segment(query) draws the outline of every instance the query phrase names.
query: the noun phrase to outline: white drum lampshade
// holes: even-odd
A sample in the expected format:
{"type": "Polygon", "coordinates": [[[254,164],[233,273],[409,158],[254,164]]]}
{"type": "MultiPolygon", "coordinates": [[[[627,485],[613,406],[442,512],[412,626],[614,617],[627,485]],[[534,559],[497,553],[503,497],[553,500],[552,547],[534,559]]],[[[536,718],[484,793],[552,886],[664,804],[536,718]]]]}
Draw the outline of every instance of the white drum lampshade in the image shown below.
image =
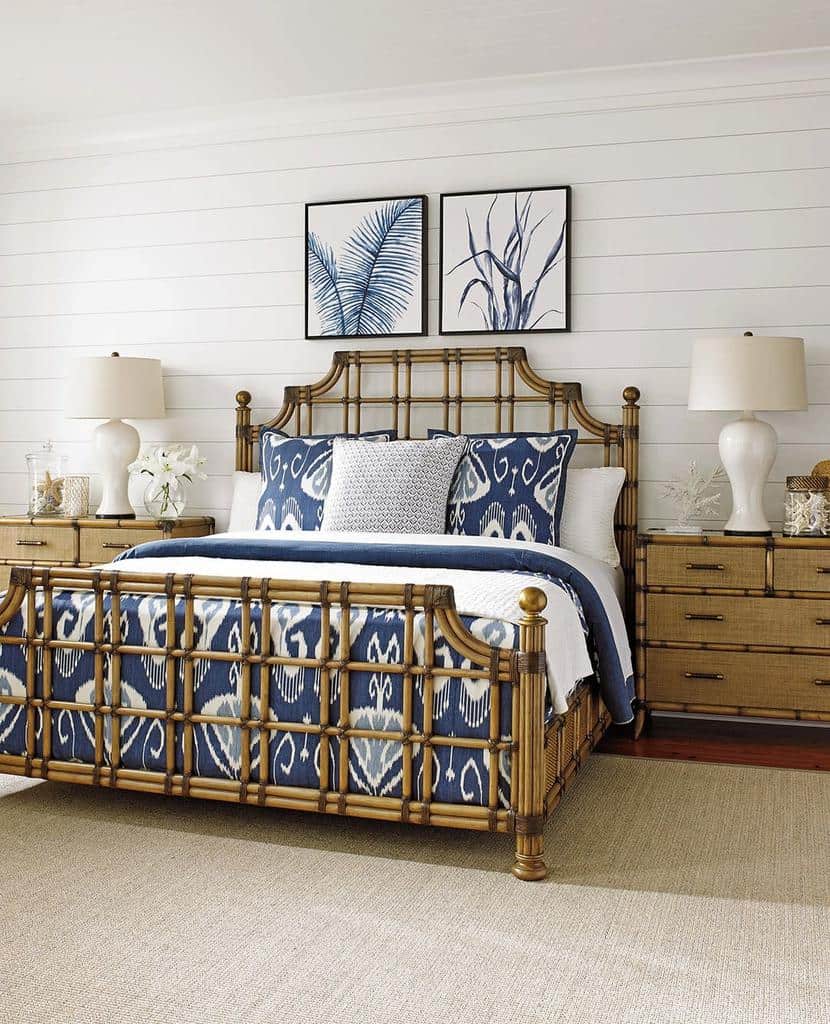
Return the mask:
{"type": "Polygon", "coordinates": [[[96,518],[136,518],[128,496],[128,466],[138,455],[140,444],[139,431],[122,419],[158,419],[165,415],[161,362],[157,359],[125,357],[113,352],[111,356],[78,358],[71,364],[66,383],[65,413],[68,418],[98,419],[108,421],[95,428],[94,446],[103,489],[102,500],[96,518]]]}
{"type": "Polygon", "coordinates": [[[777,447],[777,434],[770,424],[755,417],[755,411],[794,411],[807,409],[805,354],[803,338],[758,336],[748,333],[742,336],[727,335],[702,338],[695,341],[692,353],[688,408],[694,410],[739,411],[742,418],[724,426],[719,439],[720,458],[732,486],[733,508],[724,532],[733,535],[771,535],[771,529],[763,508],[763,489],[774,461],[777,447]]]}

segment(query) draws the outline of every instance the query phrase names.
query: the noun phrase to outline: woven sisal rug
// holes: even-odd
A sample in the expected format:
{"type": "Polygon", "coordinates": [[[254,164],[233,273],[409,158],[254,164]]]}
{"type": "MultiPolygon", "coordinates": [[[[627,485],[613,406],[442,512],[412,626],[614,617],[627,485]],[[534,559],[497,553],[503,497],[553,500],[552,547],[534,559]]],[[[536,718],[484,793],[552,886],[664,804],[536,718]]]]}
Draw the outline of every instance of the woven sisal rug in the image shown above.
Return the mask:
{"type": "Polygon", "coordinates": [[[280,1024],[284,1022],[502,1022],[532,1024],[757,1024],[830,1020],[830,774],[594,756],[552,822],[546,838],[551,876],[545,883],[519,883],[509,873],[512,846],[507,838],[396,826],[0,778],[0,1023],[9,1024],[280,1024]]]}

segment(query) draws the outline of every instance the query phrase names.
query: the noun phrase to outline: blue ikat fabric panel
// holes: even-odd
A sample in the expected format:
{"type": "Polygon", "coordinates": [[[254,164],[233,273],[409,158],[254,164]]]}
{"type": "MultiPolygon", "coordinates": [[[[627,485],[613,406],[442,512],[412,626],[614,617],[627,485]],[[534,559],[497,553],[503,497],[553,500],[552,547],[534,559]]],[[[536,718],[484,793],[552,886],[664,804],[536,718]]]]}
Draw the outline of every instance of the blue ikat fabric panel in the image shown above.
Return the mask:
{"type": "MultiPolygon", "coordinates": [[[[258,507],[256,530],[288,530],[311,531],[320,530],[325,499],[328,493],[331,477],[333,443],[335,436],[351,437],[358,436],[349,434],[314,437],[290,437],[277,430],[263,429],[260,436],[260,467],[262,486],[258,507]]],[[[395,440],[397,435],[394,429],[361,434],[362,439],[382,442],[395,440]]]]}
{"type": "MultiPolygon", "coordinates": [[[[450,647],[435,626],[433,733],[453,737],[488,738],[491,693],[488,681],[442,677],[440,668],[470,668],[470,663],[450,647]]],[[[432,801],[487,805],[490,767],[486,751],[455,746],[434,746],[428,751],[433,761],[432,801]]],[[[400,731],[403,720],[402,676],[378,671],[351,671],[348,702],[350,725],[391,732],[400,731]]],[[[401,796],[403,746],[396,740],[350,739],[348,792],[380,796],[401,796]]],[[[268,718],[274,722],[320,724],[320,669],[277,665],[270,669],[268,718]]],[[[352,660],[403,662],[404,610],[351,608],[348,627],[352,660]]],[[[319,788],[321,740],[313,734],[278,730],[270,731],[267,758],[269,782],[291,786],[319,788]]],[[[235,725],[194,724],[194,777],[239,780],[242,760],[242,730],[235,725]]],[[[240,716],[241,666],[235,662],[194,660],[194,712],[218,716],[240,716]]],[[[321,609],[283,603],[272,607],[270,651],[281,655],[320,656],[321,609]]],[[[160,718],[120,715],[121,765],[126,768],[164,772],[167,756],[165,722],[160,718]]],[[[126,654],[122,656],[121,704],[128,708],[165,710],[167,702],[164,656],[126,654]]],[[[166,599],[162,596],[124,594],[121,599],[121,635],[123,644],[164,648],[166,641],[166,599]]],[[[196,650],[242,650],[240,602],[208,599],[195,601],[196,650]]],[[[51,709],[52,757],[64,761],[94,764],[94,717],[91,712],[51,709]]],[[[94,657],[91,651],[55,649],[53,653],[53,694],[56,699],[89,704],[95,703],[94,657]]],[[[54,595],[54,637],[65,640],[92,641],[94,634],[94,594],[59,590],[54,595]]],[[[0,706],[0,753],[23,755],[26,751],[26,713],[21,704],[0,706]]],[[[26,693],[23,647],[3,645],[0,693],[20,697],[26,693]]],[[[486,642],[516,647],[519,630],[509,623],[465,617],[465,624],[486,642]]],[[[413,686],[413,728],[424,727],[423,678],[415,674],[413,686]]],[[[509,807],[510,763],[508,754],[500,755],[498,790],[501,804],[509,807]]],[[[331,672],[329,722],[337,723],[340,713],[342,675],[331,672]]],[[[250,730],[252,782],[260,779],[262,753],[259,729],[250,730]]],[[[502,739],[511,736],[511,688],[503,687],[500,714],[502,739]]],[[[423,747],[413,747],[414,798],[423,799],[423,747]]],[[[415,617],[415,666],[424,666],[425,620],[421,613],[415,617]]],[[[339,740],[332,736],[329,745],[330,788],[338,788],[339,740]]],[[[258,665],[251,668],[252,718],[259,719],[261,682],[258,665]]],[[[330,649],[339,648],[341,623],[338,609],[331,609],[330,649]]],[[[112,716],[104,716],[104,761],[109,765],[112,751],[112,716]]],[[[251,643],[257,650],[261,625],[259,604],[252,604],[251,643]]],[[[25,620],[21,611],[1,631],[8,636],[21,636],[25,620]]],[[[182,725],[175,729],[176,771],[183,771],[182,725]]],[[[184,602],[176,601],[176,643],[182,645],[184,602]]],[[[182,708],[183,688],[181,661],[177,660],[175,708],[182,708]]],[[[35,721],[37,755],[43,752],[43,722],[39,708],[35,721]]],[[[110,664],[105,658],[104,704],[112,700],[110,664]]],[[[36,693],[42,695],[43,651],[37,650],[36,693]]],[[[105,597],[105,642],[112,638],[111,606],[105,597]]],[[[42,633],[42,612],[39,604],[37,630],[42,633]]]]}
{"type": "MultiPolygon", "coordinates": [[[[492,434],[468,435],[468,444],[455,475],[448,500],[447,532],[453,534],[506,538],[559,545],[559,528],[564,500],[567,468],[576,447],[577,433],[574,429],[546,434],[492,434]]],[[[429,430],[429,437],[451,436],[447,431],[429,430]]]]}

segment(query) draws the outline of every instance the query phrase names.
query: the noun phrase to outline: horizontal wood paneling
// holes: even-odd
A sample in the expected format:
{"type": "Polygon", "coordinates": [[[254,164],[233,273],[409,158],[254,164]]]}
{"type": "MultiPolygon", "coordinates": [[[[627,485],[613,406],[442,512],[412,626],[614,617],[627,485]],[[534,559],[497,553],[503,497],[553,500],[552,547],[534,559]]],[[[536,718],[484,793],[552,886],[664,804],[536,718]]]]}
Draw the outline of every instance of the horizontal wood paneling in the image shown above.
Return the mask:
{"type": "MultiPolygon", "coordinates": [[[[295,269],[302,264],[302,238],[222,243],[207,247],[197,263],[191,246],[151,250],[117,250],[112,253],[49,254],[36,256],[0,257],[0,314],[8,316],[131,306],[154,308],[174,298],[199,305],[215,294],[217,300],[246,304],[302,301],[303,275],[295,269]]],[[[608,293],[823,286],[821,258],[830,243],[823,245],[732,251],[585,256],[575,247],[571,292],[579,297],[608,293]]],[[[430,254],[428,285],[435,295],[438,287],[438,251],[430,254]]],[[[437,231],[430,233],[437,249],[437,231]]]]}
{"type": "Polygon", "coordinates": [[[539,149],[561,151],[587,147],[711,139],[826,129],[826,90],[820,89],[811,94],[723,103],[701,102],[686,107],[680,119],[670,101],[648,108],[619,110],[546,112],[542,109],[457,113],[448,125],[427,114],[418,119],[386,119],[381,126],[259,139],[203,147],[198,145],[64,160],[56,171],[46,161],[26,161],[0,168],[0,194],[73,188],[111,187],[119,184],[262,173],[264,169],[337,167],[394,160],[431,160],[480,151],[495,127],[499,152],[539,149]],[[430,130],[431,149],[426,153],[420,141],[425,127],[430,130]]]}
{"type": "MultiPolygon", "coordinates": [[[[60,441],[77,471],[93,469],[87,442],[92,425],[62,417],[62,378],[70,357],[114,350],[163,358],[169,415],[164,421],[140,425],[146,440],[196,440],[208,457],[211,478],[193,488],[192,509],[225,520],[233,463],[233,394],[242,386],[254,392],[255,416],[267,417],[281,404],[282,388],[322,373],[339,343],[303,341],[302,222],[305,200],[423,192],[430,196],[429,271],[431,294],[437,296],[439,192],[546,183],[573,184],[573,332],[527,339],[532,362],[549,377],[583,380],[587,404],[601,417],[618,420],[621,388],[634,383],[642,389],[642,526],[669,526],[673,514],[661,488],[693,458],[706,465],[717,460],[717,433],[729,416],[685,410],[689,350],[701,332],[744,330],[803,335],[808,343],[810,411],[772,417],[782,443],[765,495],[769,516],[779,523],[786,475],[805,471],[830,452],[830,98],[825,80],[791,73],[775,81],[772,59],[769,73],[744,82],[713,76],[704,89],[676,91],[672,69],[656,70],[638,95],[548,96],[520,103],[504,84],[502,102],[479,101],[459,92],[458,102],[338,121],[334,106],[327,122],[267,126],[235,141],[188,140],[135,142],[107,153],[83,148],[0,162],[0,485],[0,512],[19,511],[25,498],[25,452],[48,436],[60,441]]],[[[415,345],[438,345],[436,301],[429,303],[429,336],[415,345]]]]}

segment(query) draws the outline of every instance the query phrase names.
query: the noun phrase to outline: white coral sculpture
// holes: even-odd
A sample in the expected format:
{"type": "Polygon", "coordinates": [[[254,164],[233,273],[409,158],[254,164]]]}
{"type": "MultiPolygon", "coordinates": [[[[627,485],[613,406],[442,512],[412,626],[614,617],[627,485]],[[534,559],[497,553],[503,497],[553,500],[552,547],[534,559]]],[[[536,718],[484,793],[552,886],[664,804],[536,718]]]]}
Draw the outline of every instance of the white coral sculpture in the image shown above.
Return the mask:
{"type": "Polygon", "coordinates": [[[688,471],[685,478],[675,479],[664,485],[662,496],[670,500],[677,509],[676,531],[683,533],[701,533],[700,527],[695,525],[696,520],[710,518],[718,510],[721,496],[719,491],[714,491],[713,487],[726,479],[725,472],[720,464],[707,471],[699,470],[695,459],[689,461],[688,471]]]}

